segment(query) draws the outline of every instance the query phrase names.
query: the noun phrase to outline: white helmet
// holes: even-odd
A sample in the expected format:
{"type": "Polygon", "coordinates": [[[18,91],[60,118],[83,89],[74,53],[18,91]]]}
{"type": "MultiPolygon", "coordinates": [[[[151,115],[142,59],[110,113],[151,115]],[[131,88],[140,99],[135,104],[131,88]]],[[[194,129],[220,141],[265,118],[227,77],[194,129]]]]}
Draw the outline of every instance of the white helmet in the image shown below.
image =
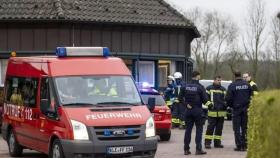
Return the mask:
{"type": "Polygon", "coordinates": [[[171,75],[170,74],[167,78],[167,80],[174,80],[174,77],[171,75]]]}
{"type": "Polygon", "coordinates": [[[179,72],[175,72],[173,76],[174,76],[175,79],[179,79],[182,78],[182,74],[179,72]]]}

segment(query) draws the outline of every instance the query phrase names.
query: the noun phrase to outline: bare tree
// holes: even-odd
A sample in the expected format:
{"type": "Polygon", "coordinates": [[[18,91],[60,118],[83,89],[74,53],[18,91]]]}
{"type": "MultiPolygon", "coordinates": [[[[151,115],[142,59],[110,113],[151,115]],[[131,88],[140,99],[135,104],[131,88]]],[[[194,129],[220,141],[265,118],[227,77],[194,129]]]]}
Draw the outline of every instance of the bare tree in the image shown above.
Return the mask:
{"type": "Polygon", "coordinates": [[[275,71],[273,71],[277,73],[274,73],[275,83],[274,87],[280,88],[280,13],[278,13],[278,18],[276,17],[272,18],[272,43],[271,41],[272,55],[274,60],[273,64],[274,62],[275,71]]]}
{"type": "Polygon", "coordinates": [[[271,46],[272,48],[273,56],[276,61],[279,61],[280,59],[280,18],[274,17],[272,20],[272,46],[271,46]]]}
{"type": "Polygon", "coordinates": [[[256,78],[258,70],[258,68],[259,54],[261,50],[265,40],[264,35],[264,30],[266,25],[265,12],[265,4],[263,0],[251,0],[249,4],[248,11],[248,16],[246,19],[246,27],[247,25],[246,33],[246,37],[243,37],[243,43],[244,49],[246,56],[252,63],[252,74],[254,78],[256,78]]]}
{"type": "Polygon", "coordinates": [[[229,52],[230,48],[233,47],[233,43],[234,44],[237,37],[238,28],[236,24],[231,20],[230,16],[225,16],[217,12],[213,12],[214,18],[214,22],[215,38],[213,50],[212,55],[213,53],[214,71],[214,76],[217,75],[221,67],[222,62],[221,62],[223,54],[224,56],[226,52],[229,52]]]}
{"type": "MultiPolygon", "coordinates": [[[[203,62],[201,53],[200,48],[201,50],[201,44],[202,40],[200,38],[196,38],[192,41],[191,46],[191,52],[194,57],[195,61],[196,59],[196,64],[199,71],[202,72],[203,70],[202,65],[203,67],[203,62]]],[[[200,8],[194,8],[188,11],[189,12],[184,12],[184,16],[186,16],[189,20],[193,22],[194,24],[198,29],[202,27],[203,26],[203,22],[202,17],[203,13],[201,12],[200,8]]],[[[204,74],[203,72],[202,74],[204,74]]]]}
{"type": "Polygon", "coordinates": [[[228,65],[232,73],[233,75],[234,73],[240,66],[241,62],[243,62],[244,58],[243,54],[238,48],[236,45],[237,44],[233,44],[229,49],[228,53],[225,54],[224,59],[224,60],[228,65]]]}
{"type": "Polygon", "coordinates": [[[210,53],[212,49],[213,44],[215,40],[214,22],[214,18],[213,13],[209,12],[203,13],[200,8],[196,8],[184,13],[185,16],[189,19],[194,22],[199,31],[200,31],[201,37],[194,40],[192,44],[192,53],[194,56],[197,63],[197,66],[201,73],[202,73],[203,77],[206,77],[207,67],[211,59],[210,58],[210,53]]]}

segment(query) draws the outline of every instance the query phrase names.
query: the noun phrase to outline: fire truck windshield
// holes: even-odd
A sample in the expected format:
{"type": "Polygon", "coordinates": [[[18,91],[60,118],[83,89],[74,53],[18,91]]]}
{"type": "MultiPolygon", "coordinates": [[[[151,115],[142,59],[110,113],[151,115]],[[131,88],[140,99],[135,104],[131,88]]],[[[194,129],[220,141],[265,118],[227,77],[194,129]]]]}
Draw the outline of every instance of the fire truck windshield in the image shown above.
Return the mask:
{"type": "Polygon", "coordinates": [[[58,77],[54,78],[54,83],[56,91],[58,95],[59,100],[62,105],[66,106],[75,105],[73,106],[92,105],[99,105],[106,106],[106,102],[109,105],[114,105],[114,106],[123,104],[128,105],[137,105],[141,104],[141,100],[138,92],[132,78],[129,76],[66,76],[62,77],[58,77]]]}

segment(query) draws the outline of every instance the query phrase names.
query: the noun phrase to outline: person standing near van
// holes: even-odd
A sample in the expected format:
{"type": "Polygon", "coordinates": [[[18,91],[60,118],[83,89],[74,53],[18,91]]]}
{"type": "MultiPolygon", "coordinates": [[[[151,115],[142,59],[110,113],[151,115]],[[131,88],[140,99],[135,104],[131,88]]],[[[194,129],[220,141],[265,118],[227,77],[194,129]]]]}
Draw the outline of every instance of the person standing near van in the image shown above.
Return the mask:
{"type": "Polygon", "coordinates": [[[180,103],[186,107],[185,116],[186,128],[185,132],[184,145],[184,154],[187,155],[191,154],[190,150],[190,146],[192,129],[195,123],[196,129],[196,136],[195,140],[196,144],[196,155],[201,155],[206,154],[206,152],[202,150],[202,140],[203,126],[204,122],[202,104],[204,104],[210,108],[212,104],[208,99],[205,88],[199,83],[200,75],[199,71],[194,71],[192,74],[192,80],[190,84],[186,84],[185,86],[181,88],[181,92],[179,96],[180,103]]]}
{"type": "Polygon", "coordinates": [[[206,89],[208,96],[214,107],[208,108],[208,124],[205,136],[205,147],[206,149],[210,149],[212,140],[214,139],[214,147],[217,148],[223,148],[223,146],[221,143],[223,126],[224,122],[224,118],[226,115],[226,108],[227,110],[225,99],[226,89],[222,86],[221,85],[221,76],[216,76],[214,79],[213,85],[208,86],[206,89]],[[213,135],[214,132],[214,137],[213,135]]]}
{"type": "Polygon", "coordinates": [[[236,73],[235,71],[235,81],[229,85],[227,92],[226,99],[227,105],[233,109],[233,127],[235,139],[236,146],[235,151],[246,151],[247,146],[246,139],[247,130],[248,110],[249,106],[251,97],[252,95],[252,91],[251,87],[246,80],[242,80],[241,76],[241,72],[237,71],[236,73]]]}
{"type": "Polygon", "coordinates": [[[174,101],[174,94],[175,90],[174,77],[170,75],[167,78],[167,86],[164,91],[164,98],[166,103],[168,107],[172,110],[172,105],[174,101]]]}
{"type": "Polygon", "coordinates": [[[250,73],[249,72],[245,72],[243,75],[243,79],[249,83],[253,91],[253,95],[257,95],[258,93],[258,89],[257,84],[253,81],[250,73]]]}

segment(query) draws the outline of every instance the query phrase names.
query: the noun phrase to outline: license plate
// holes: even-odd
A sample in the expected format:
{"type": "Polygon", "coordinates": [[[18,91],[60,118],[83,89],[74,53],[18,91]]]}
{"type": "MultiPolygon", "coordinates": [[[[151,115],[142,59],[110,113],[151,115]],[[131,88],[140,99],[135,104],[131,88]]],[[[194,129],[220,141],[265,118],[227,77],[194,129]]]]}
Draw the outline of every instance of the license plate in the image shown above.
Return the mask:
{"type": "Polygon", "coordinates": [[[132,153],[133,151],[133,146],[124,146],[122,147],[111,147],[107,148],[107,153],[110,154],[117,154],[132,153]]]}

